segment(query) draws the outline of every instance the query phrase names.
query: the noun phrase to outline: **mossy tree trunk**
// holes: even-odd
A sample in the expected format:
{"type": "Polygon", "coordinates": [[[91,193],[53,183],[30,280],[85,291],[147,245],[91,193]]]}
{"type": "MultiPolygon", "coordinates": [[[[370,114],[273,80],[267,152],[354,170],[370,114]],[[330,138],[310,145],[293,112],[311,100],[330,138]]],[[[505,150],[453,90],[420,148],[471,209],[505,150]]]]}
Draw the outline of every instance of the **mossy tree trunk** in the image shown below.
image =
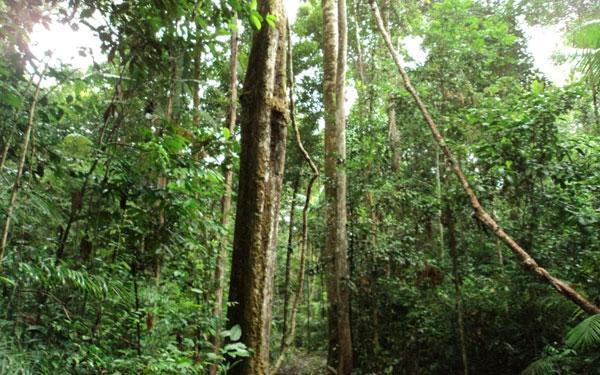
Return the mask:
{"type": "Polygon", "coordinates": [[[232,368],[229,374],[269,374],[269,345],[273,292],[273,277],[275,266],[275,250],[277,239],[279,204],[282,185],[286,146],[287,126],[289,116],[286,91],[286,24],[282,0],[258,0],[258,9],[264,18],[271,13],[277,20],[274,28],[265,22],[260,30],[254,34],[243,91],[241,97],[241,142],[240,167],[229,296],[230,307],[228,313],[229,326],[239,324],[242,330],[242,340],[254,353],[232,368]]]}

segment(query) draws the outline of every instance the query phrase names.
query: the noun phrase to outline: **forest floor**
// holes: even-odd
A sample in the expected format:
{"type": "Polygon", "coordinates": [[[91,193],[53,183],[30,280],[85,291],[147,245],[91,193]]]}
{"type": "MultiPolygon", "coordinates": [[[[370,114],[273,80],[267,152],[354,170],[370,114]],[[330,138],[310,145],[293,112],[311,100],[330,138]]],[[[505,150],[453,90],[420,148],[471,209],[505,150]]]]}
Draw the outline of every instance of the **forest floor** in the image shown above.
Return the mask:
{"type": "Polygon", "coordinates": [[[315,352],[311,353],[300,351],[295,351],[297,352],[290,353],[278,372],[277,375],[323,375],[327,373],[323,370],[326,366],[326,353],[315,352]]]}

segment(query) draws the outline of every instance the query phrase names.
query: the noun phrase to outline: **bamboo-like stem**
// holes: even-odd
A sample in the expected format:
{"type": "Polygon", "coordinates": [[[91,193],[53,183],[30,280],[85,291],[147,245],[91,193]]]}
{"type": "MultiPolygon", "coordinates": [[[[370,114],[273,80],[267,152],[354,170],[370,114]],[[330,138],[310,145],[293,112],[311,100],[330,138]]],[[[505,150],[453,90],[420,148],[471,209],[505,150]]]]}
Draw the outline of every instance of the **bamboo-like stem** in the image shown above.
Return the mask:
{"type": "Polygon", "coordinates": [[[47,66],[47,63],[40,73],[30,108],[27,126],[25,132],[20,158],[14,183],[12,189],[6,213],[0,244],[0,270],[2,270],[3,262],[9,234],[12,217],[16,204],[18,193],[20,189],[20,184],[23,173],[28,151],[32,130],[34,126],[35,112],[41,85],[47,66]]]}

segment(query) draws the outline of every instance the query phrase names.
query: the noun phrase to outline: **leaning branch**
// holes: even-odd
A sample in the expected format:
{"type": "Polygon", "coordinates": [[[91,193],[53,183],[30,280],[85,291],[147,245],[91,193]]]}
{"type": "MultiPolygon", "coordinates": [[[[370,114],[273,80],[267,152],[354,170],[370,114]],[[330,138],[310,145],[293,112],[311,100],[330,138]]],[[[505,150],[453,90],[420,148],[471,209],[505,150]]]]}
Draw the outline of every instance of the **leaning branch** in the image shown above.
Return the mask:
{"type": "Polygon", "coordinates": [[[537,262],[508,234],[499,225],[484,209],[476,196],[458,162],[447,145],[443,136],[438,129],[428,110],[410,80],[402,65],[400,56],[393,46],[390,36],[385,28],[377,5],[375,0],[369,0],[376,22],[378,29],[382,36],[402,78],[405,87],[415,101],[431,131],[437,143],[460,182],[464,191],[468,197],[477,218],[511,249],[527,269],[544,279],[554,287],[557,291],[576,304],[589,314],[600,314],[600,308],[589,301],[564,282],[554,277],[545,269],[539,266],[537,262]]]}

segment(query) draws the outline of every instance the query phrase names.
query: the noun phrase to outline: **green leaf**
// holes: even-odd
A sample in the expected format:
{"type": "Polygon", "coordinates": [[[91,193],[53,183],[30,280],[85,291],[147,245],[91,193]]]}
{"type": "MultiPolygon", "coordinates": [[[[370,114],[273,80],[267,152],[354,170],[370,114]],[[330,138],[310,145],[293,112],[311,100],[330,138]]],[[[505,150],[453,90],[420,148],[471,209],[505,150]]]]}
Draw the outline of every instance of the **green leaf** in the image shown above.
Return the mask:
{"type": "Polygon", "coordinates": [[[9,92],[5,92],[1,97],[1,102],[14,108],[18,108],[20,107],[22,103],[22,99],[20,97],[13,93],[9,92]]]}
{"type": "Polygon", "coordinates": [[[276,16],[271,14],[267,14],[266,18],[266,22],[272,27],[275,27],[276,25],[277,18],[276,16]]]}
{"type": "Polygon", "coordinates": [[[520,375],[544,375],[557,374],[554,366],[554,361],[552,357],[544,357],[535,361],[528,366],[520,375]]]}
{"type": "Polygon", "coordinates": [[[231,133],[229,129],[225,127],[223,127],[222,130],[224,138],[227,140],[231,138],[231,133]]]}
{"type": "Polygon", "coordinates": [[[534,80],[531,85],[532,92],[537,95],[541,94],[544,92],[544,88],[545,88],[543,83],[537,80],[534,80]]]}
{"type": "Polygon", "coordinates": [[[234,325],[230,330],[230,339],[233,341],[238,341],[241,337],[241,333],[242,335],[241,327],[238,325],[234,325]]]}
{"type": "Polygon", "coordinates": [[[0,276],[0,282],[6,283],[7,284],[13,286],[15,285],[15,282],[12,280],[3,276],[0,276]]]}
{"type": "Polygon", "coordinates": [[[261,30],[262,24],[263,17],[256,11],[252,11],[250,17],[253,24],[257,30],[261,30]]]}

